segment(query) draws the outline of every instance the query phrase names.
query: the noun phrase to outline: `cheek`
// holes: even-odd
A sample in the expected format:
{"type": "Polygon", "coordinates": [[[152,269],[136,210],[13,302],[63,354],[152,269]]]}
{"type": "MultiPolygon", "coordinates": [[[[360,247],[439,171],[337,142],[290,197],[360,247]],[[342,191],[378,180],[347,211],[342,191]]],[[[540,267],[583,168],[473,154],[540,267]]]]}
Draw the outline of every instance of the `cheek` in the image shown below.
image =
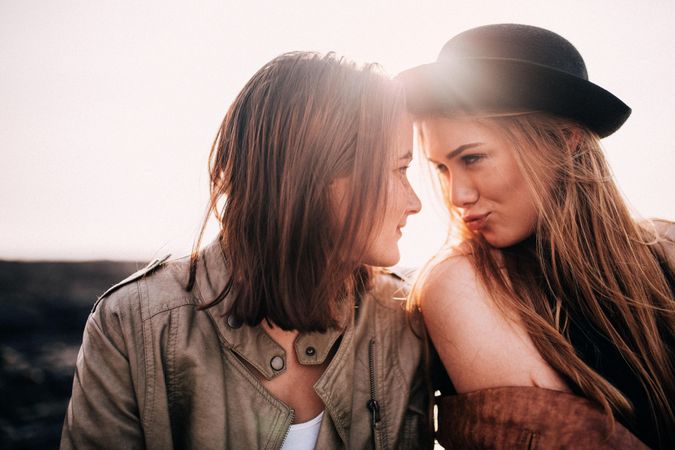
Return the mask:
{"type": "Polygon", "coordinates": [[[513,186],[512,190],[516,209],[525,222],[530,222],[538,216],[533,195],[527,182],[520,172],[517,172],[513,174],[511,182],[513,186]]]}
{"type": "Polygon", "coordinates": [[[504,221],[504,233],[510,235],[514,243],[526,238],[530,236],[535,230],[539,214],[534,202],[532,195],[525,185],[523,189],[514,190],[512,194],[508,209],[508,220],[504,221]]]}
{"type": "Polygon", "coordinates": [[[388,207],[387,216],[394,216],[397,222],[401,219],[406,210],[410,196],[411,196],[412,188],[405,177],[398,178],[396,177],[391,180],[389,191],[390,200],[388,202],[390,206],[388,207]]]}
{"type": "Polygon", "coordinates": [[[497,205],[496,226],[493,230],[499,238],[502,245],[512,245],[530,236],[535,230],[539,214],[533,195],[526,181],[516,166],[513,170],[503,171],[501,177],[486,178],[483,182],[484,190],[491,192],[491,198],[497,205]]]}
{"type": "Polygon", "coordinates": [[[514,220],[517,222],[519,229],[532,229],[537,221],[538,213],[530,196],[526,195],[522,195],[513,209],[515,214],[514,220]]]}
{"type": "Polygon", "coordinates": [[[502,161],[501,170],[497,167],[493,172],[495,176],[485,179],[485,183],[491,186],[491,190],[495,196],[500,196],[505,203],[509,203],[522,214],[524,209],[530,209],[532,204],[532,195],[527,182],[513,158],[506,158],[502,161]]]}

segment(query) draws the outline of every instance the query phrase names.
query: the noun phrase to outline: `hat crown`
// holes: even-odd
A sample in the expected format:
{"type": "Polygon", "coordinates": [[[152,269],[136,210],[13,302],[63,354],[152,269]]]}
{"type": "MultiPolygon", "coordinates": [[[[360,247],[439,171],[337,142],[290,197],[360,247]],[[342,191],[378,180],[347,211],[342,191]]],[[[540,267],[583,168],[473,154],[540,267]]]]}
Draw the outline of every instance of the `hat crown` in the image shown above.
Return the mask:
{"type": "Polygon", "coordinates": [[[545,66],[549,68],[567,73],[576,77],[588,80],[587,70],[583,59],[577,49],[568,41],[558,34],[542,28],[527,25],[513,24],[497,24],[478,27],[465,31],[454,37],[445,44],[438,57],[438,62],[450,62],[459,59],[510,59],[545,66]]]}

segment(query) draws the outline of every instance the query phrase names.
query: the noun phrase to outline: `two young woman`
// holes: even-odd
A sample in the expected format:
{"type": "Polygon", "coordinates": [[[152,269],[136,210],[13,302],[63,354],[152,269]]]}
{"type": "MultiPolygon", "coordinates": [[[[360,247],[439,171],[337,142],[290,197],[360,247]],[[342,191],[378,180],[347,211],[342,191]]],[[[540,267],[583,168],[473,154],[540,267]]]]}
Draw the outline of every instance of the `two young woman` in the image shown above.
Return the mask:
{"type": "MultiPolygon", "coordinates": [[[[188,260],[153,264],[102,296],[87,323],[61,447],[418,448],[425,444],[426,391],[420,371],[422,343],[415,337],[396,298],[405,296],[404,283],[393,274],[379,273],[372,267],[394,265],[398,259],[397,241],[407,216],[421,207],[405,176],[413,143],[401,88],[369,66],[360,69],[329,56],[294,53],[276,58],[253,76],[228,111],[211,154],[212,208],[222,226],[218,239],[188,260]]],[[[408,108],[415,114],[423,151],[438,170],[448,208],[462,233],[462,243],[440,256],[421,274],[416,293],[428,330],[457,395],[444,396],[439,403],[439,441],[458,448],[640,447],[642,442],[667,449],[673,440],[673,246],[668,224],[634,222],[613,183],[598,141],[618,129],[631,112],[618,98],[588,81],[583,60],[573,46],[556,34],[532,26],[502,25],[483,27],[460,34],[445,45],[438,62],[403,73],[408,108]]]]}
{"type": "Polygon", "coordinates": [[[417,448],[428,439],[425,414],[427,396],[420,370],[422,343],[411,331],[402,301],[407,293],[401,277],[375,268],[394,265],[399,259],[397,244],[407,217],[421,207],[405,176],[412,154],[412,125],[406,113],[403,88],[380,73],[375,65],[359,67],[330,55],[292,53],[278,57],[260,69],[241,91],[225,116],[211,154],[211,211],[222,224],[218,238],[192,258],[151,265],[101,296],[87,322],[61,442],[61,448],[213,448],[260,449],[417,448]]]}
{"type": "Polygon", "coordinates": [[[612,178],[600,146],[600,139],[616,131],[630,115],[630,109],[611,93],[588,81],[584,60],[571,43],[546,29],[505,23],[476,28],[457,35],[445,44],[436,62],[409,70],[401,75],[407,86],[409,108],[415,114],[421,146],[428,160],[436,167],[447,207],[462,241],[438,255],[420,277],[413,297],[421,309],[430,336],[452,384],[439,401],[439,441],[453,448],[618,448],[675,448],[675,385],[674,362],[675,310],[673,274],[675,270],[675,226],[666,222],[636,222],[630,214],[612,178]]]}

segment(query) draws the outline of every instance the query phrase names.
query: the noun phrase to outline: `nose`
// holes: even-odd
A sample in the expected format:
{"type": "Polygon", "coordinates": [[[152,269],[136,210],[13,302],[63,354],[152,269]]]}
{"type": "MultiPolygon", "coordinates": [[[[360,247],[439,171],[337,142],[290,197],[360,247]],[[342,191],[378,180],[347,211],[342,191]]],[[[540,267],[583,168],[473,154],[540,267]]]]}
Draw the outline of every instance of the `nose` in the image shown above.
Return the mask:
{"type": "Polygon", "coordinates": [[[407,214],[410,215],[416,214],[420,212],[422,206],[419,198],[413,188],[409,185],[408,201],[407,206],[407,214]]]}
{"type": "Polygon", "coordinates": [[[473,185],[468,177],[464,176],[461,174],[453,174],[449,183],[450,189],[449,195],[451,203],[458,208],[464,208],[475,203],[478,199],[478,191],[473,185]]]}

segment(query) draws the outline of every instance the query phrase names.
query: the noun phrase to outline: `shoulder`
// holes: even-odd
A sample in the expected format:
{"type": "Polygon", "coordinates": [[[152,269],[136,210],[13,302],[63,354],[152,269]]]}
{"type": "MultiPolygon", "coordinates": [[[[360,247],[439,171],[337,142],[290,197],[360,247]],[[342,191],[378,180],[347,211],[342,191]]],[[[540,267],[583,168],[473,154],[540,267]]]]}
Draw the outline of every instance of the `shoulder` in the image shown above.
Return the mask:
{"type": "Polygon", "coordinates": [[[474,264],[474,259],[471,250],[466,243],[456,247],[444,248],[432,258],[428,262],[420,272],[416,281],[415,288],[423,287],[425,289],[437,288],[440,285],[448,286],[458,282],[464,282],[467,278],[471,279],[475,278],[476,270],[474,264]]]}
{"type": "Polygon", "coordinates": [[[464,253],[452,253],[432,261],[422,273],[417,282],[415,289],[420,306],[423,311],[432,311],[442,307],[447,303],[474,301],[484,303],[488,301],[488,295],[479,278],[471,256],[464,253]]]}
{"type": "Polygon", "coordinates": [[[410,289],[410,282],[411,278],[414,274],[414,269],[408,269],[397,267],[391,268],[380,268],[376,269],[371,282],[371,286],[368,292],[374,299],[377,304],[384,307],[392,309],[403,309],[410,289]]]}
{"type": "Polygon", "coordinates": [[[489,345],[482,337],[499,328],[508,328],[510,322],[515,318],[506,316],[496,303],[481,281],[471,256],[464,254],[453,254],[431,264],[420,276],[415,288],[414,294],[425,324],[433,340],[440,342],[450,342],[453,348],[468,348],[474,346],[479,342],[489,345]]]}
{"type": "Polygon", "coordinates": [[[470,254],[455,254],[440,261],[430,268],[421,280],[419,300],[423,317],[433,343],[457,391],[466,392],[497,386],[524,386],[535,385],[556,389],[565,389],[564,384],[539,354],[515,308],[508,308],[504,300],[498,304],[496,297],[484,286],[470,254]]]}
{"type": "Polygon", "coordinates": [[[182,304],[191,303],[192,295],[185,290],[187,283],[188,265],[185,259],[169,261],[169,254],[167,256],[153,260],[144,267],[108,289],[97,299],[91,313],[100,317],[112,315],[123,317],[130,315],[139,316],[142,320],[146,320],[162,310],[166,310],[182,304]]]}
{"type": "Polygon", "coordinates": [[[659,238],[665,240],[672,242],[675,241],[675,223],[671,221],[659,219],[654,219],[650,221],[654,226],[656,231],[659,238]]]}
{"type": "Polygon", "coordinates": [[[421,361],[424,342],[421,338],[423,331],[423,324],[421,318],[417,312],[407,311],[406,305],[410,288],[411,279],[414,275],[414,271],[397,267],[378,270],[373,277],[370,290],[364,298],[359,307],[361,320],[357,326],[361,331],[357,330],[356,335],[361,343],[359,347],[370,352],[370,342],[374,338],[378,346],[380,357],[390,373],[397,375],[399,381],[398,390],[402,386],[408,386],[415,377],[421,361]]]}
{"type": "Polygon", "coordinates": [[[415,311],[408,311],[406,306],[410,289],[411,277],[415,271],[397,268],[379,270],[375,275],[370,290],[359,307],[361,316],[374,318],[378,334],[385,335],[392,337],[391,342],[403,347],[405,341],[410,340],[409,345],[418,346],[420,342],[418,337],[422,332],[423,325],[419,314],[415,311]]]}

